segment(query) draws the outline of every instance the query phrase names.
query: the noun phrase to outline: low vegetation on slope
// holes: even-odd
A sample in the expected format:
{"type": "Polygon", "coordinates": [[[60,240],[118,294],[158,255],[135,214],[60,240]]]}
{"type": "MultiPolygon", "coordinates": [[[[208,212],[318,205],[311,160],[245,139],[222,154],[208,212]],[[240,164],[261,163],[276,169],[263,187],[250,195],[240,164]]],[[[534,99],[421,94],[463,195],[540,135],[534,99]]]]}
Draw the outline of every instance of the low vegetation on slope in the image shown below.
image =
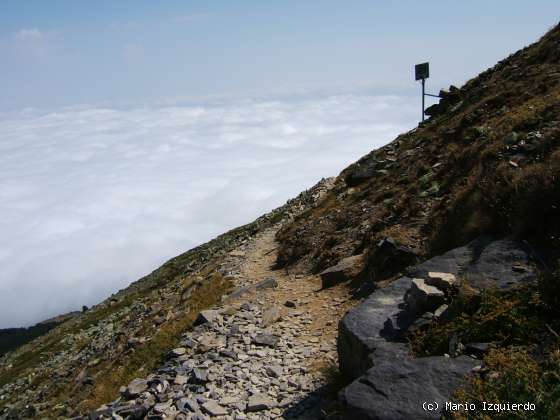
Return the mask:
{"type": "MultiPolygon", "coordinates": [[[[560,294],[560,271],[556,270],[541,277],[538,287],[525,287],[505,292],[489,290],[479,294],[473,294],[461,289],[453,301],[452,314],[447,322],[433,322],[410,335],[412,349],[419,356],[445,355],[451,352],[450,342],[480,343],[488,347],[483,369],[464,387],[456,393],[457,402],[466,401],[482,406],[482,402],[529,402],[535,404],[537,411],[519,414],[520,418],[560,418],[560,314],[558,302],[560,294]]],[[[457,413],[456,418],[480,418],[480,412],[457,413]]],[[[499,414],[493,413],[491,418],[513,418],[510,411],[499,414]]]]}

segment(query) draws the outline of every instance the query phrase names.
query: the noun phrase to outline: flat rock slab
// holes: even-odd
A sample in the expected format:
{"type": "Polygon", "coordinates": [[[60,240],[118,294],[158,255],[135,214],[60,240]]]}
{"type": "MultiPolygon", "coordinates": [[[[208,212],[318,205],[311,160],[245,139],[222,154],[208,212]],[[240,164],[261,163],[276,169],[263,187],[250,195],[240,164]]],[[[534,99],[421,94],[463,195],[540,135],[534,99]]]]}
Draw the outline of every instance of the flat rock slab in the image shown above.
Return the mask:
{"type": "Polygon", "coordinates": [[[203,410],[212,416],[223,416],[227,414],[228,413],[226,409],[217,403],[217,402],[211,400],[206,402],[202,405],[203,410]]]}
{"type": "Polygon", "coordinates": [[[381,353],[385,350],[399,352],[406,352],[404,343],[400,343],[401,334],[414,320],[410,313],[405,309],[404,295],[411,286],[413,280],[407,277],[403,277],[376,291],[361,304],[349,311],[339,323],[338,347],[340,370],[352,378],[356,378],[361,375],[372,366],[371,354],[377,351],[381,353]],[[389,350],[389,343],[394,341],[394,346],[389,350]]]}
{"type": "Polygon", "coordinates": [[[410,277],[430,278],[429,272],[440,272],[453,274],[460,280],[464,280],[472,287],[479,290],[492,287],[507,289],[535,281],[537,277],[536,272],[531,263],[532,259],[532,252],[524,242],[509,240],[493,240],[487,236],[476,239],[465,246],[453,249],[440,256],[435,257],[408,270],[410,277]],[[519,270],[520,266],[527,269],[519,270]]]}
{"type": "Polygon", "coordinates": [[[257,394],[250,397],[247,404],[247,412],[255,412],[269,409],[275,407],[276,403],[267,396],[261,394],[257,394]]]}
{"type": "Polygon", "coordinates": [[[457,358],[436,357],[416,358],[406,356],[402,357],[388,358],[371,368],[360,378],[341,391],[340,397],[347,406],[351,417],[358,419],[387,420],[432,419],[441,417],[445,402],[450,400],[454,391],[463,383],[467,375],[480,362],[464,355],[457,358]],[[423,409],[423,402],[438,402],[439,410],[432,412],[428,412],[423,409]]]}

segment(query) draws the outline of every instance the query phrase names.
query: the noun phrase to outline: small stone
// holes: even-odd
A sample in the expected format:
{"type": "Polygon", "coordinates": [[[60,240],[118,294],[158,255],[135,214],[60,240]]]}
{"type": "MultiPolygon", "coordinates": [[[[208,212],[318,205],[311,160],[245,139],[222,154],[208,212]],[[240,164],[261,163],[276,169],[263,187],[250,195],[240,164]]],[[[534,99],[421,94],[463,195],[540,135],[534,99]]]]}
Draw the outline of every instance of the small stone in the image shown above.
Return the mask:
{"type": "Polygon", "coordinates": [[[246,412],[255,412],[269,409],[275,407],[276,403],[266,396],[261,394],[255,394],[249,398],[247,405],[246,412]]]}
{"type": "Polygon", "coordinates": [[[410,289],[405,293],[405,300],[411,310],[417,314],[429,311],[432,311],[440,306],[444,300],[444,293],[436,287],[428,285],[423,279],[416,278],[412,280],[410,289]]]}
{"type": "Polygon", "coordinates": [[[192,373],[191,382],[192,382],[196,384],[200,384],[204,383],[208,381],[208,371],[207,369],[199,368],[194,368],[192,373]]]}
{"type": "Polygon", "coordinates": [[[227,414],[227,410],[220,405],[215,401],[211,400],[207,400],[202,406],[203,410],[205,411],[212,416],[223,416],[227,414]]]}
{"type": "Polygon", "coordinates": [[[456,357],[463,353],[465,347],[460,341],[457,335],[453,335],[450,339],[449,344],[449,352],[450,356],[455,357],[456,357]]]}
{"type": "Polygon", "coordinates": [[[146,380],[137,378],[130,382],[127,388],[126,388],[123,396],[128,399],[133,399],[137,397],[148,389],[148,384],[146,380]]]}
{"type": "Polygon", "coordinates": [[[178,385],[183,385],[187,383],[188,381],[188,377],[184,375],[176,375],[175,380],[174,378],[174,383],[178,385]]]}
{"type": "Polygon", "coordinates": [[[198,412],[200,409],[198,402],[196,400],[189,398],[182,398],[176,402],[176,407],[181,411],[188,410],[192,412],[198,412]]]}
{"type": "Polygon", "coordinates": [[[155,405],[153,408],[154,412],[158,414],[164,414],[171,410],[170,409],[172,404],[172,400],[169,400],[169,401],[162,403],[155,404],[155,405]]]}
{"type": "Polygon", "coordinates": [[[364,267],[364,255],[357,255],[345,258],[340,261],[334,266],[328,268],[320,273],[323,289],[334,286],[339,283],[351,280],[357,277],[362,271],[364,267]]]}
{"type": "Polygon", "coordinates": [[[247,286],[243,286],[238,288],[228,295],[227,298],[231,299],[235,299],[240,297],[248,293],[252,290],[251,288],[247,286]]]}
{"type": "Polygon", "coordinates": [[[323,352],[329,352],[331,350],[331,346],[330,345],[326,343],[322,343],[320,346],[320,351],[323,352]]]}
{"type": "Polygon", "coordinates": [[[214,321],[218,316],[219,315],[218,311],[214,310],[204,310],[199,313],[199,314],[197,318],[194,323],[195,326],[200,325],[214,321]]]}
{"type": "Polygon", "coordinates": [[[188,337],[184,339],[181,342],[182,345],[192,349],[192,348],[196,347],[197,344],[192,338],[188,337]]]}
{"type": "Polygon", "coordinates": [[[279,342],[279,338],[276,336],[269,334],[258,334],[252,339],[252,343],[257,345],[274,347],[279,342]]]}
{"type": "MultiPolygon", "coordinates": [[[[116,414],[122,418],[129,419],[142,419],[146,416],[148,409],[142,405],[135,404],[131,405],[119,407],[114,410],[114,414],[116,414]]],[[[111,418],[110,414],[108,418],[111,418]]]]}
{"type": "Polygon", "coordinates": [[[180,347],[172,350],[171,349],[170,356],[173,357],[179,357],[185,354],[186,354],[186,348],[182,347],[180,347]]]}
{"type": "Polygon", "coordinates": [[[428,272],[428,277],[425,282],[430,285],[438,288],[445,291],[449,289],[455,285],[457,281],[455,275],[451,273],[437,272],[428,272]]]}
{"type": "Polygon", "coordinates": [[[276,305],[273,305],[263,310],[262,319],[262,325],[265,327],[272,325],[274,322],[278,321],[281,317],[281,312],[280,307],[276,305]]]}
{"type": "Polygon", "coordinates": [[[282,367],[275,365],[270,365],[265,368],[266,372],[270,377],[277,378],[281,377],[283,373],[282,367]]]}
{"type": "Polygon", "coordinates": [[[220,404],[226,406],[233,405],[239,402],[239,398],[235,397],[227,396],[220,399],[220,404]]]}
{"type": "Polygon", "coordinates": [[[435,318],[440,321],[444,321],[449,320],[450,316],[450,312],[448,304],[444,304],[440,306],[434,311],[434,318],[435,318]]]}
{"type": "Polygon", "coordinates": [[[490,343],[469,343],[465,345],[465,349],[466,353],[470,354],[479,358],[482,358],[490,349],[490,343]]]}
{"type": "Polygon", "coordinates": [[[258,290],[262,290],[272,288],[277,288],[278,284],[277,280],[271,277],[269,277],[260,282],[256,285],[256,289],[258,290]]]}
{"type": "Polygon", "coordinates": [[[236,353],[230,350],[224,349],[226,350],[220,350],[219,353],[220,356],[229,358],[234,359],[236,359],[236,353]]]}

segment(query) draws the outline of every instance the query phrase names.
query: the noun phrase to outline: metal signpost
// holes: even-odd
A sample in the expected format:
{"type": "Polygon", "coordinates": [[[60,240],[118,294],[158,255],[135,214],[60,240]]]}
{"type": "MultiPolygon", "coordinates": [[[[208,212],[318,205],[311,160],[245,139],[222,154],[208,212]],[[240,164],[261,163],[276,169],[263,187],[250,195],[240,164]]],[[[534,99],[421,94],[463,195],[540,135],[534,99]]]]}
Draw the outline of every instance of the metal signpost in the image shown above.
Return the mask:
{"type": "Polygon", "coordinates": [[[429,78],[429,62],[417,64],[415,66],[415,81],[422,80],[422,121],[424,121],[425,116],[424,112],[425,108],[425,96],[428,96],[440,98],[440,96],[438,95],[429,94],[425,93],[425,79],[429,78]]]}

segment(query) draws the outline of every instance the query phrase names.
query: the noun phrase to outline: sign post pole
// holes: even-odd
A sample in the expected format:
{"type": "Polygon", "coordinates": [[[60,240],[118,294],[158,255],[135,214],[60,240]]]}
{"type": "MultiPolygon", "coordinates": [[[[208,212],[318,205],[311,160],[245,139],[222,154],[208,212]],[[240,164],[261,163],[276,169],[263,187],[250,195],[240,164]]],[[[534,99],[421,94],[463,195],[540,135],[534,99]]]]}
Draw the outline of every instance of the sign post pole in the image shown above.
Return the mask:
{"type": "Polygon", "coordinates": [[[424,121],[425,117],[424,111],[425,109],[425,78],[422,78],[422,122],[424,121]]]}
{"type": "Polygon", "coordinates": [[[415,65],[415,81],[421,80],[422,86],[422,122],[425,118],[424,109],[425,111],[425,81],[429,76],[429,62],[418,64],[415,65]]]}

